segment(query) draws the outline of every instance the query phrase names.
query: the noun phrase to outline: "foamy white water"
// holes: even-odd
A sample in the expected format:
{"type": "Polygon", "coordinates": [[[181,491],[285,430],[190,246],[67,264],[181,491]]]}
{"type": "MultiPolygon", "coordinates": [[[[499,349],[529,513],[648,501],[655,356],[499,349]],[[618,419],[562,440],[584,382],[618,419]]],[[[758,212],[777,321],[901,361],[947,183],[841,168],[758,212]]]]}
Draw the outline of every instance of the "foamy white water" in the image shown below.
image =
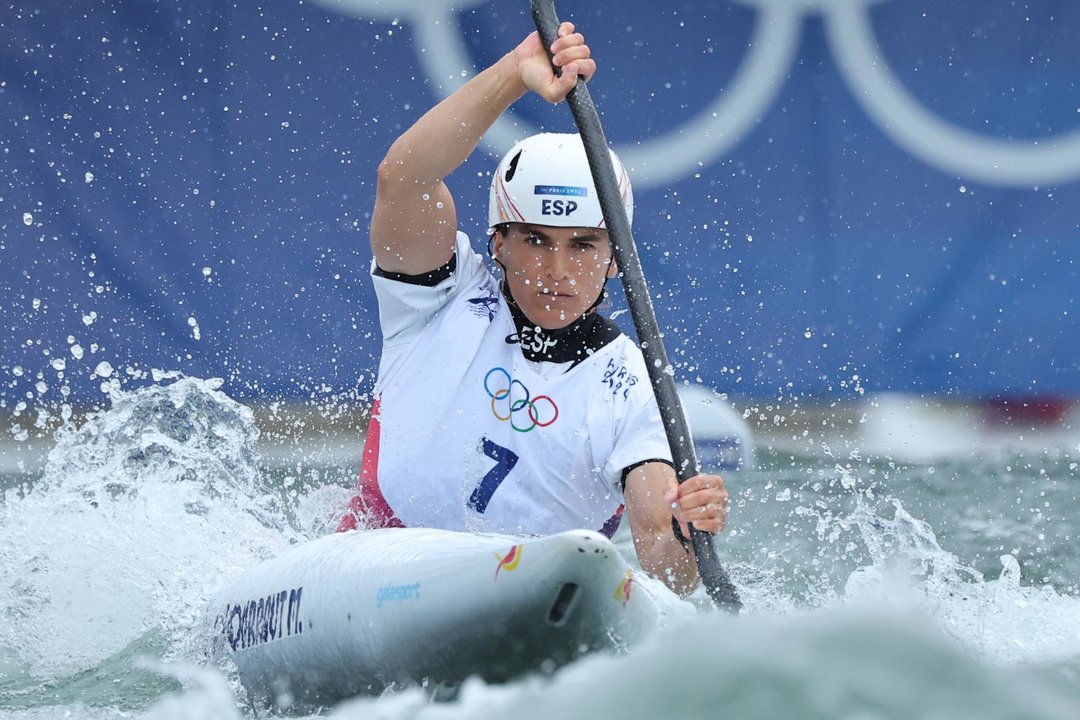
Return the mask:
{"type": "MultiPolygon", "coordinates": [[[[749,476],[734,515],[745,529],[719,544],[743,593],[748,610],[740,618],[684,612],[686,605],[671,604],[667,624],[629,655],[589,657],[548,677],[530,677],[499,687],[470,681],[455,702],[432,704],[420,689],[348,701],[332,712],[343,718],[751,717],[760,718],[1077,718],[1080,712],[1080,600],[1057,585],[1031,582],[1011,549],[1020,533],[1010,535],[987,569],[943,549],[936,529],[853,469],[827,473],[799,468],[811,480],[785,483],[783,472],[749,476]],[[786,508],[785,521],[764,522],[766,508],[786,508]]],[[[298,541],[325,532],[344,488],[306,486],[297,497],[260,469],[254,449],[257,433],[250,411],[222,394],[214,382],[182,378],[133,391],[113,390],[112,407],[77,429],[63,429],[43,473],[29,489],[8,489],[0,509],[0,713],[17,718],[251,718],[233,677],[206,660],[207,602],[224,579],[298,541]]],[[[971,502],[962,494],[946,502],[971,502]]]]}

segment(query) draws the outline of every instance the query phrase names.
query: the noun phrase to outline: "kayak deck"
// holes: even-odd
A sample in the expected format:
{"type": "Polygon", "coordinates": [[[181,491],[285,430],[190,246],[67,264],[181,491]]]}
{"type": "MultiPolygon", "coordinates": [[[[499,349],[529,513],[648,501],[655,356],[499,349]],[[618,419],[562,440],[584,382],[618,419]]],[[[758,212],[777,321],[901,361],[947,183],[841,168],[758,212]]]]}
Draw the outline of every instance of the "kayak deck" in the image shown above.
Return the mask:
{"type": "Polygon", "coordinates": [[[219,595],[215,635],[216,652],[231,656],[253,703],[326,707],[344,698],[408,684],[455,684],[474,674],[491,683],[505,682],[529,672],[554,670],[589,652],[621,649],[641,639],[659,621],[655,600],[635,584],[633,572],[608,539],[592,531],[572,531],[548,537],[528,539],[473,535],[426,529],[396,529],[341,533],[305,543],[241,575],[219,595]]]}

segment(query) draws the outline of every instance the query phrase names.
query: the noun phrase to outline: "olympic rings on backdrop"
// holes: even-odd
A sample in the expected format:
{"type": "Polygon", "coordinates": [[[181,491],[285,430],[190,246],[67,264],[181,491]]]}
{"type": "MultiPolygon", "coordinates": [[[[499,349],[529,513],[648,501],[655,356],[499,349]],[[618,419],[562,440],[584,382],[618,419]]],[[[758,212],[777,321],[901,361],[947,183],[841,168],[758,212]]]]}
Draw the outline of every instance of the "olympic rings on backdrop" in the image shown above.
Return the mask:
{"type": "Polygon", "coordinates": [[[540,395],[533,397],[527,387],[520,381],[513,378],[507,370],[501,367],[494,367],[484,377],[484,387],[491,400],[492,414],[499,420],[505,422],[509,421],[513,429],[519,432],[528,432],[538,427],[544,428],[553,424],[559,416],[559,411],[555,402],[548,395],[540,395]],[[524,409],[530,424],[526,427],[523,422],[520,426],[516,419],[524,409]],[[494,374],[496,379],[491,379],[494,374]]]}
{"type": "MultiPolygon", "coordinates": [[[[618,151],[627,167],[647,168],[649,172],[634,178],[637,189],[664,187],[720,160],[755,129],[773,106],[798,55],[808,17],[823,18],[827,41],[841,78],[873,123],[910,155],[946,173],[996,185],[1021,187],[1070,182],[1080,176],[1080,128],[1048,137],[1034,136],[1018,139],[990,136],[946,121],[906,89],[876,41],[870,10],[883,0],[727,0],[754,8],[757,14],[747,53],[724,88],[713,88],[714,96],[681,126],[618,151]]],[[[436,91],[444,98],[467,81],[474,63],[460,19],[462,8],[494,3],[489,0],[315,0],[328,11],[410,23],[415,46],[424,49],[417,58],[436,91]]],[[[499,117],[484,138],[498,158],[524,135],[541,129],[511,110],[499,117]]]]}

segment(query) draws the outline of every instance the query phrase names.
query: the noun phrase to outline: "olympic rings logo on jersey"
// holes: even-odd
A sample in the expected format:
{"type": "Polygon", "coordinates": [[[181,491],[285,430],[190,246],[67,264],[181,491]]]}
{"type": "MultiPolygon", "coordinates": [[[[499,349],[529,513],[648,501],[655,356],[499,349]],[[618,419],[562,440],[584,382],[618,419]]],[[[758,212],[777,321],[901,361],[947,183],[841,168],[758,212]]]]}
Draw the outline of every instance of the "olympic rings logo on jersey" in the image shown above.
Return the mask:
{"type": "Polygon", "coordinates": [[[491,400],[491,411],[498,420],[510,423],[512,428],[519,432],[529,432],[538,427],[542,428],[550,426],[557,420],[559,413],[558,407],[552,398],[546,395],[532,396],[528,388],[520,381],[513,378],[507,370],[501,367],[493,367],[484,377],[484,388],[491,400]],[[527,426],[522,418],[522,410],[529,421],[527,426]]]}
{"type": "MultiPolygon", "coordinates": [[[[910,155],[944,172],[995,185],[1024,187],[1070,181],[1080,177],[1080,130],[1068,130],[1051,137],[1012,138],[989,136],[941,119],[905,88],[876,41],[870,8],[887,0],[727,0],[754,8],[757,14],[747,52],[728,85],[681,127],[617,151],[628,168],[648,168],[649,172],[634,179],[638,189],[661,187],[700,171],[701,167],[723,158],[755,128],[775,102],[798,57],[804,21],[811,15],[821,16],[838,73],[851,90],[852,95],[875,125],[910,155]]],[[[484,0],[314,0],[328,11],[398,23],[404,18],[414,34],[413,46],[425,49],[417,58],[436,90],[445,97],[465,83],[476,60],[471,57],[459,17],[464,9],[494,3],[484,0]],[[448,68],[461,71],[448,74],[448,68]]],[[[499,157],[524,135],[541,130],[513,111],[502,114],[485,136],[485,141],[499,157]]]]}

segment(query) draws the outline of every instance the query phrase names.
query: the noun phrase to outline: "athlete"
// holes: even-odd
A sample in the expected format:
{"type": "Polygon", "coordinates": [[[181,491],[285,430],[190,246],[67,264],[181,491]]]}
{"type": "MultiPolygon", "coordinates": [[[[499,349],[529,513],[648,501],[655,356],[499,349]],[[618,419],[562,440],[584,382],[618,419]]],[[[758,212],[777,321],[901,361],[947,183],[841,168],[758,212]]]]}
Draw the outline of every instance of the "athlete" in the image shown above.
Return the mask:
{"type": "MultiPolygon", "coordinates": [[[[456,207],[445,179],[468,158],[497,118],[528,91],[555,103],[562,101],[580,77],[588,80],[597,68],[582,35],[568,21],[560,26],[550,60],[536,32],[428,112],[395,141],[379,167],[376,202],[371,227],[373,282],[378,296],[383,348],[358,490],[339,528],[420,526],[537,535],[587,527],[611,535],[626,514],[641,567],[684,596],[699,584],[687,524],[709,533],[722,530],[726,522],[728,495],[720,476],[703,474],[678,484],[641,351],[611,322],[597,313],[606,282],[618,272],[579,135],[542,134],[520,141],[499,164],[490,187],[488,250],[501,271],[493,276],[458,225],[456,207]]],[[[626,170],[612,152],[627,213],[633,213],[632,191],[626,170]]]]}

